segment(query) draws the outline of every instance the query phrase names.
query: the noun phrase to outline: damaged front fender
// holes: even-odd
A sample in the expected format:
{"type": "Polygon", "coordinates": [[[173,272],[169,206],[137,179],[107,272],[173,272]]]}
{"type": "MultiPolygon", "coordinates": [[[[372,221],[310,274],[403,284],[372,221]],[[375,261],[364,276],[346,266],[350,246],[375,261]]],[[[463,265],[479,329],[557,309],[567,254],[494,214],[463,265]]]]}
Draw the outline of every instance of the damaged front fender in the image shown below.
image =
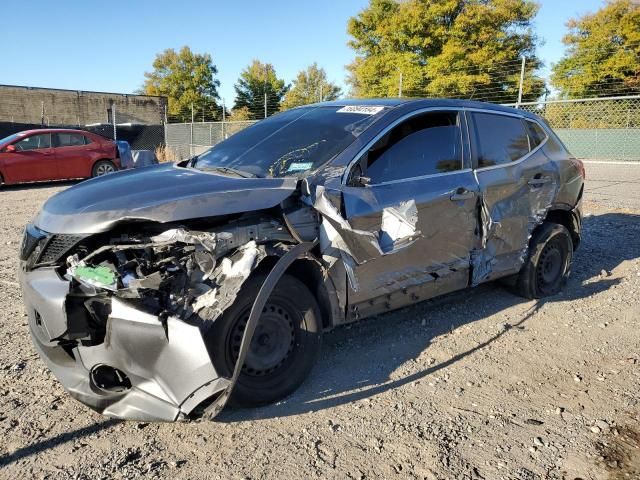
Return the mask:
{"type": "MultiPolygon", "coordinates": [[[[123,419],[172,421],[184,418],[205,401],[224,392],[227,398],[237,377],[225,378],[217,372],[205,338],[210,326],[232,304],[246,279],[266,256],[281,256],[287,260],[305,250],[295,243],[288,230],[275,219],[264,218],[257,221],[242,220],[213,231],[196,231],[183,228],[168,229],[158,234],[121,239],[83,256],[73,253],[61,269],[38,269],[21,273],[34,343],[51,369],[73,396],[103,414],[123,419]],[[43,296],[42,285],[50,286],[43,296]],[[52,300],[51,289],[57,292],[52,300]]],[[[245,344],[251,344],[251,334],[248,328],[245,333],[245,344]]]]}

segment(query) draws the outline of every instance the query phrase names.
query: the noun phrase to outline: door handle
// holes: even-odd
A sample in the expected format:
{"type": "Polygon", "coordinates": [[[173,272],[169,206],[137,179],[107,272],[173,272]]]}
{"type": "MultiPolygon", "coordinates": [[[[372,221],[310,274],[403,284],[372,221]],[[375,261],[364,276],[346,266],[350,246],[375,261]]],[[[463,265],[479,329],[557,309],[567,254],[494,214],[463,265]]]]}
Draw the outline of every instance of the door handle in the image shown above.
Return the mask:
{"type": "Polygon", "coordinates": [[[552,182],[552,178],[549,176],[544,176],[540,174],[536,174],[532,179],[527,182],[529,186],[535,188],[552,182]]]}
{"type": "Polygon", "coordinates": [[[451,202],[452,201],[458,201],[471,199],[475,197],[475,192],[474,192],[463,187],[459,187],[450,197],[451,202]]]}

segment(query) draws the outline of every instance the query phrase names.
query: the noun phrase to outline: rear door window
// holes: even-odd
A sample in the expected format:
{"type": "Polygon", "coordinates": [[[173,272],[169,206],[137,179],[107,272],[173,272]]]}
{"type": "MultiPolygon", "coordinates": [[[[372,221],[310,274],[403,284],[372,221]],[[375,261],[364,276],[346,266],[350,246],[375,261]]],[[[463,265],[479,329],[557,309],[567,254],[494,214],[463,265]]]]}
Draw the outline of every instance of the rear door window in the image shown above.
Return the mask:
{"type": "Polygon", "coordinates": [[[374,144],[366,154],[366,170],[372,184],[377,184],[392,181],[461,170],[463,165],[462,146],[462,136],[458,111],[439,111],[425,113],[412,117],[395,127],[374,144]]]}
{"type": "Polygon", "coordinates": [[[37,134],[22,139],[14,144],[17,151],[25,151],[42,149],[51,148],[51,138],[50,134],[37,134]]]}
{"type": "Polygon", "coordinates": [[[55,133],[56,139],[56,147],[85,146],[85,138],[82,134],[68,133],[55,133]]]}
{"type": "Polygon", "coordinates": [[[477,162],[478,168],[508,164],[521,158],[530,151],[528,136],[523,122],[520,118],[497,114],[472,112],[477,162]]]}

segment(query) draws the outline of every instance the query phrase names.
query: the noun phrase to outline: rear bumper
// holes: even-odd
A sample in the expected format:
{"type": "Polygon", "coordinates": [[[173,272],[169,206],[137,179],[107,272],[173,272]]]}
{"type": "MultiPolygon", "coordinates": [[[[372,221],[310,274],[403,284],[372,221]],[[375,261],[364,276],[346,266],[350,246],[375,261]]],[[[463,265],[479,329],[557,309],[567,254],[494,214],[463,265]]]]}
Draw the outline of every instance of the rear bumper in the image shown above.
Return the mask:
{"type": "Polygon", "coordinates": [[[143,421],[176,421],[189,414],[195,407],[227,386],[229,382],[218,375],[213,366],[199,328],[176,318],[168,318],[165,326],[158,317],[139,311],[116,299],[112,299],[112,310],[107,322],[107,333],[103,342],[97,345],[84,345],[80,342],[66,342],[66,347],[61,346],[61,339],[67,331],[66,297],[71,283],[60,278],[54,268],[42,268],[27,272],[21,265],[19,275],[33,343],[39,355],[71,396],[100,413],[116,418],[143,421]],[[108,391],[96,384],[91,373],[97,366],[105,366],[124,373],[129,381],[127,387],[114,391],[108,391]]]}

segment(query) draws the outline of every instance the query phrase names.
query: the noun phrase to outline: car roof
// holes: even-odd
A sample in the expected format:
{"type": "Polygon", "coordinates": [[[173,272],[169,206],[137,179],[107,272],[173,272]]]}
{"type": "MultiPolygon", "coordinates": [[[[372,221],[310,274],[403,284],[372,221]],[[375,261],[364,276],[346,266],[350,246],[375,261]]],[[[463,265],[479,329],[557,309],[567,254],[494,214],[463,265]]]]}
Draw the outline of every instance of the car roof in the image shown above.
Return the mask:
{"type": "Polygon", "coordinates": [[[453,99],[445,98],[407,98],[399,97],[397,98],[374,98],[360,99],[356,98],[335,100],[327,102],[318,103],[308,106],[356,106],[360,105],[365,106],[378,106],[395,107],[402,106],[416,109],[434,107],[471,108],[475,108],[510,113],[515,113],[532,118],[537,117],[529,112],[497,104],[470,100],[453,99]]]}
{"type": "Polygon", "coordinates": [[[35,134],[52,133],[74,133],[83,134],[96,135],[84,130],[73,129],[55,128],[45,128],[41,129],[34,129],[21,131],[16,133],[17,135],[24,136],[35,134]]]}

